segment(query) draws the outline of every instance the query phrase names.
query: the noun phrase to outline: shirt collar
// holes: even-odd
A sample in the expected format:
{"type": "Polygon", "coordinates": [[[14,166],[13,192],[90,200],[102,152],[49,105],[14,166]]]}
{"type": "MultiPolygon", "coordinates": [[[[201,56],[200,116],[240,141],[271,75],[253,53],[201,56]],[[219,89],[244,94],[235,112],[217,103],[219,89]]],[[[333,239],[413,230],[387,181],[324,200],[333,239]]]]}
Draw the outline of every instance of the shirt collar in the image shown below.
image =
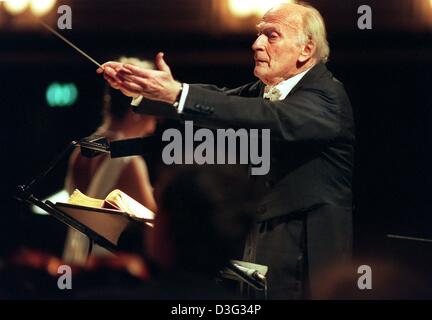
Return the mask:
{"type": "Polygon", "coordinates": [[[298,83],[306,74],[306,73],[312,69],[312,67],[288,79],[283,81],[276,85],[276,87],[281,93],[279,100],[284,100],[292,90],[298,83]]]}

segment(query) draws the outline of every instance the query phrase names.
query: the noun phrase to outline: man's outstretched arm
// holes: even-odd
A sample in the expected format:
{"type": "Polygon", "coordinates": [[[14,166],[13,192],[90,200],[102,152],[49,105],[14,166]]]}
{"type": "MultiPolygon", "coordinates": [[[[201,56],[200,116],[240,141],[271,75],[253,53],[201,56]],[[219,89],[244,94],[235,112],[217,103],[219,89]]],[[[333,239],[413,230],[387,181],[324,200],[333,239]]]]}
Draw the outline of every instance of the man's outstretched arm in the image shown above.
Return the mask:
{"type": "MultiPolygon", "coordinates": [[[[266,128],[271,129],[273,138],[280,138],[287,141],[330,141],[342,136],[350,139],[350,119],[345,119],[343,110],[345,101],[337,94],[316,89],[301,89],[282,101],[269,101],[259,97],[252,98],[230,95],[225,91],[199,85],[191,85],[182,93],[183,103],[179,107],[185,118],[196,120],[198,125],[200,120],[206,123],[213,122],[227,126],[251,128],[266,128]]],[[[163,54],[159,53],[156,58],[156,65],[158,70],[147,70],[134,66],[109,62],[103,65],[104,69],[98,69],[99,73],[104,73],[105,78],[113,88],[119,89],[125,94],[132,97],[142,96],[148,99],[173,104],[178,101],[182,88],[181,83],[175,80],[169,67],[163,59],[163,54]]]]}

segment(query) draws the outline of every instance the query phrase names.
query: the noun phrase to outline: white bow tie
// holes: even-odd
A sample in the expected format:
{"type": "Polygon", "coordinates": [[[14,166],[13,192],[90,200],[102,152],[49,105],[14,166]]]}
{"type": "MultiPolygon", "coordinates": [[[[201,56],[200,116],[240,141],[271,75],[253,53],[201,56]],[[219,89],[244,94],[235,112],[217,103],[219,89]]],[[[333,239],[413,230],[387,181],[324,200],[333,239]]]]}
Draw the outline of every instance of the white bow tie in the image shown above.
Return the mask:
{"type": "Polygon", "coordinates": [[[266,86],[264,92],[264,99],[267,99],[271,101],[279,101],[282,94],[280,90],[275,86],[266,86]]]}

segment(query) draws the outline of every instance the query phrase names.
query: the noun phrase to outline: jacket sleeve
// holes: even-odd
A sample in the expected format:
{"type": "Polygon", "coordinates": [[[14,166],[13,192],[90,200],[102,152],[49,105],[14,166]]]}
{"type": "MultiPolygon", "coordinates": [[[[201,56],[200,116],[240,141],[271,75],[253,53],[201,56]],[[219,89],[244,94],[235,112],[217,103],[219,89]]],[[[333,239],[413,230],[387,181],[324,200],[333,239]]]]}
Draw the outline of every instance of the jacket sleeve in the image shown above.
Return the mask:
{"type": "Polygon", "coordinates": [[[213,87],[198,85],[190,85],[189,91],[183,111],[185,117],[194,120],[199,125],[201,121],[205,123],[214,123],[220,126],[266,129],[270,129],[272,138],[278,138],[287,141],[329,141],[337,138],[345,134],[344,116],[341,106],[350,101],[343,101],[336,92],[332,92],[318,88],[300,88],[290,95],[284,101],[269,101],[259,97],[243,97],[237,95],[242,89],[233,92],[213,87]]]}

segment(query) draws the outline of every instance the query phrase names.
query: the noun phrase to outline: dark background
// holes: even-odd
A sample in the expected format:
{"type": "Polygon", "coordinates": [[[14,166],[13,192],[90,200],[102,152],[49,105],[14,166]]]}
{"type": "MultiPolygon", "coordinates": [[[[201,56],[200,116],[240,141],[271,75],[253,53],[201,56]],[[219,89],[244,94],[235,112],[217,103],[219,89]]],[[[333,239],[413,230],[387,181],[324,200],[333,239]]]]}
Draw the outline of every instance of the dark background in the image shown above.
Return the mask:
{"type": "MultiPolygon", "coordinates": [[[[327,24],[331,49],[329,68],[346,87],[355,111],[357,134],[355,181],[355,252],[357,256],[377,256],[389,249],[397,251],[402,242],[385,240],[387,233],[432,239],[431,194],[432,186],[431,147],[432,67],[432,5],[427,1],[394,0],[358,1],[309,1],[322,12],[327,24]],[[373,30],[357,29],[357,7],[368,3],[373,9],[373,30]]],[[[91,134],[101,120],[101,108],[104,80],[94,72],[96,67],[56,38],[37,26],[19,27],[13,17],[2,12],[0,23],[0,107],[1,112],[0,151],[2,161],[1,182],[0,246],[3,253],[21,245],[41,248],[60,255],[65,228],[52,218],[31,215],[28,207],[11,198],[16,186],[27,182],[44,168],[72,140],[91,134]],[[50,108],[45,101],[45,89],[53,81],[76,83],[79,91],[78,103],[69,108],[50,108]]],[[[251,48],[255,36],[254,30],[244,31],[229,30],[221,21],[212,17],[212,0],[93,1],[64,1],[73,8],[73,29],[61,32],[101,63],[122,55],[152,59],[158,51],[164,51],[175,77],[181,81],[211,83],[234,87],[253,80],[253,59],[251,48]]],[[[67,164],[66,158],[35,190],[35,195],[43,198],[62,188],[67,164]]],[[[412,259],[432,251],[427,244],[424,250],[408,249],[409,255],[400,255],[400,259],[412,259]]],[[[55,25],[55,12],[45,19],[55,25]]],[[[416,248],[416,241],[407,244],[416,248]]]]}

